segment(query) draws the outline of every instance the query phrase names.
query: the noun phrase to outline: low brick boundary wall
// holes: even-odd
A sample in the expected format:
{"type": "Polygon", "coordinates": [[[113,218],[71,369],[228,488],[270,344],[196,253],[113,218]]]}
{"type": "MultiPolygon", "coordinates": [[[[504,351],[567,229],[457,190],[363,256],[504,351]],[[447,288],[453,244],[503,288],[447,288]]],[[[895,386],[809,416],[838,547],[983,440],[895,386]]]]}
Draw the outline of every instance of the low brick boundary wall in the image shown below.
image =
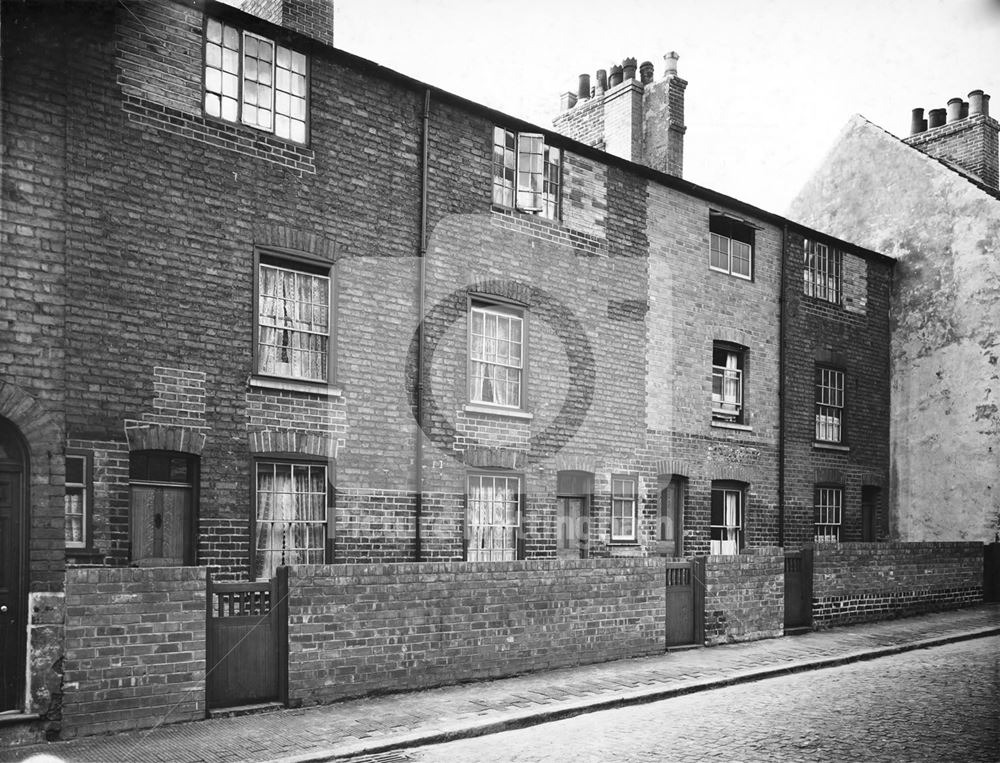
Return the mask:
{"type": "Polygon", "coordinates": [[[153,727],[162,724],[204,719],[206,710],[204,689],[206,598],[206,567],[144,568],[70,568],[66,572],[63,707],[61,738],[153,727]]]}
{"type": "Polygon", "coordinates": [[[755,640],[782,636],[784,627],[784,554],[781,548],[758,548],[746,550],[735,556],[708,556],[705,560],[705,645],[755,640]]]}
{"type": "Polygon", "coordinates": [[[425,563],[301,566],[289,570],[289,705],[296,706],[320,703],[377,692],[410,690],[458,682],[502,677],[538,670],[662,653],[665,647],[665,562],[661,559],[596,559],[567,561],[542,560],[496,563],[425,563]]]}
{"type": "Polygon", "coordinates": [[[975,542],[928,542],[924,543],[864,543],[814,544],[813,602],[813,623],[816,628],[889,619],[896,617],[973,605],[983,600],[983,545],[975,542]]]}

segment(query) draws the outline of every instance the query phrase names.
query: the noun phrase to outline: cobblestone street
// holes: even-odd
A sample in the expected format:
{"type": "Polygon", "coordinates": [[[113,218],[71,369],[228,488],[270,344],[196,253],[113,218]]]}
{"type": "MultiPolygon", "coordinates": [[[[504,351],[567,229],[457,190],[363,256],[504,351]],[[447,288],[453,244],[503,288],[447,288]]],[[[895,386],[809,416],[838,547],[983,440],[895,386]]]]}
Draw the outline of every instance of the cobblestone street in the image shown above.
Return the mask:
{"type": "Polygon", "coordinates": [[[395,753],[391,760],[419,763],[550,761],[811,761],[997,761],[1000,757],[1000,636],[909,652],[862,663],[776,678],[642,705],[600,712],[510,732],[395,753]]]}

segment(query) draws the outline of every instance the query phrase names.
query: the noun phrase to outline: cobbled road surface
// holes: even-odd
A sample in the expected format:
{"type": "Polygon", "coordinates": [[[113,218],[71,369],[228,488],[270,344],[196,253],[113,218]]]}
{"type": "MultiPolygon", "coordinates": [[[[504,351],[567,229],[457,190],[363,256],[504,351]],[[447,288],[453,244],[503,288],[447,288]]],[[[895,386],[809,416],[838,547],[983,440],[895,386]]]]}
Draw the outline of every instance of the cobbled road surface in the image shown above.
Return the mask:
{"type": "Polygon", "coordinates": [[[387,754],[378,759],[419,763],[518,763],[634,761],[638,762],[737,761],[891,761],[898,763],[1000,762],[1000,635],[921,650],[840,667],[807,672],[630,707],[594,713],[514,731],[387,754]]]}

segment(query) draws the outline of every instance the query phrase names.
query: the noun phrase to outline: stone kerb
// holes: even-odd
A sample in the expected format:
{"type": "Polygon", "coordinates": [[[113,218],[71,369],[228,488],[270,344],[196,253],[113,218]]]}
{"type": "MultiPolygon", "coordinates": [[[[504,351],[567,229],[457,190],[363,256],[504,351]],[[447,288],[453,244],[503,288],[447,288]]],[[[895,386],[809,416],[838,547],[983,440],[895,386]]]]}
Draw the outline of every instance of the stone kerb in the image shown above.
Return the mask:
{"type": "Polygon", "coordinates": [[[662,653],[665,642],[665,574],[664,559],[596,559],[473,563],[458,562],[303,566],[289,570],[289,704],[295,706],[327,702],[372,693],[418,689],[464,681],[503,677],[538,670],[662,653]]]}

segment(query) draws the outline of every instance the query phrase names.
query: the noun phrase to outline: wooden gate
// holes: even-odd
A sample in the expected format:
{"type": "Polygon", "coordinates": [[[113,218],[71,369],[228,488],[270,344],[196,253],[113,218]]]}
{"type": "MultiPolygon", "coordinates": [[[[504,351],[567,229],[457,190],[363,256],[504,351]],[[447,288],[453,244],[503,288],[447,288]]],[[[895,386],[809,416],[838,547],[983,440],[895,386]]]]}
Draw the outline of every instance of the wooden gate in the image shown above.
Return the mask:
{"type": "Polygon", "coordinates": [[[666,563],[666,647],[699,644],[704,642],[704,558],[666,563]]]}
{"type": "Polygon", "coordinates": [[[803,549],[799,551],[785,553],[784,564],[784,626],[786,633],[812,629],[812,590],[813,556],[812,549],[803,549]]]}
{"type": "Polygon", "coordinates": [[[207,663],[206,690],[208,707],[212,709],[273,702],[287,703],[287,568],[279,567],[275,578],[262,582],[216,583],[208,576],[206,657],[207,663]]]}
{"type": "Polygon", "coordinates": [[[990,544],[984,545],[984,569],[983,598],[985,602],[1000,602],[1000,541],[990,544]]]}

